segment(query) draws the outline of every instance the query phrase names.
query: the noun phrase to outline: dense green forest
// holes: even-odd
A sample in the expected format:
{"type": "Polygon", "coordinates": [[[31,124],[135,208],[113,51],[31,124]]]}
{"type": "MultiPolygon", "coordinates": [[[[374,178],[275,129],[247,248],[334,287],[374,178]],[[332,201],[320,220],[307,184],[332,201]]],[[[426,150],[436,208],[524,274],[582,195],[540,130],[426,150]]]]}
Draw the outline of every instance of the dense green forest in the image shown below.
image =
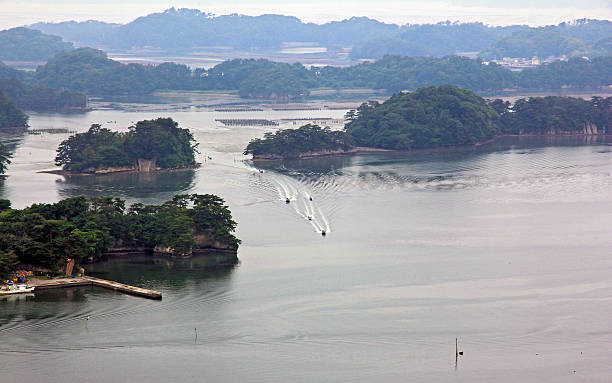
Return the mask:
{"type": "Polygon", "coordinates": [[[73,44],[69,42],[64,42],[61,37],[48,35],[44,34],[37,30],[21,27],[0,31],[0,60],[15,61],[45,61],[60,52],[73,49],[73,44]]]}
{"type": "Polygon", "coordinates": [[[326,67],[315,70],[316,78],[319,86],[336,88],[353,87],[365,87],[377,89],[386,89],[393,92],[404,90],[412,90],[426,86],[449,84],[468,88],[475,91],[498,90],[512,87],[515,83],[516,79],[513,73],[495,64],[485,65],[480,61],[456,56],[450,56],[441,58],[429,57],[412,57],[387,56],[373,63],[366,63],[344,68],[332,67],[326,67]]]}
{"type": "Polygon", "coordinates": [[[593,88],[604,86],[612,85],[612,56],[600,57],[592,59],[574,58],[566,62],[560,61],[555,62],[545,65],[526,69],[516,74],[516,87],[526,89],[559,89],[563,87],[586,88],[593,88]]]}
{"type": "Polygon", "coordinates": [[[216,195],[176,195],[172,200],[160,205],[146,205],[137,203],[127,207],[124,200],[104,196],[88,199],[82,196],[65,199],[53,204],[35,204],[20,210],[10,208],[10,201],[0,200],[0,255],[0,277],[4,277],[18,265],[41,266],[57,272],[69,257],[78,262],[91,259],[96,260],[112,247],[171,248],[174,255],[181,256],[202,250],[202,242],[199,237],[204,236],[217,242],[227,248],[236,250],[240,242],[233,234],[237,224],[232,219],[231,213],[223,200],[216,195]]]}
{"type": "Polygon", "coordinates": [[[310,153],[317,153],[333,151],[346,151],[352,147],[352,141],[349,135],[342,131],[332,131],[328,128],[322,128],[318,125],[308,124],[297,129],[290,129],[280,130],[274,133],[266,132],[263,139],[252,139],[244,151],[244,155],[252,154],[254,159],[261,158],[296,158],[302,155],[310,153]]]}
{"type": "Polygon", "coordinates": [[[142,171],[153,171],[159,169],[170,169],[190,167],[196,164],[194,155],[197,146],[189,129],[179,128],[177,123],[170,118],[159,118],[155,120],[146,120],[137,122],[134,126],[129,127],[129,131],[124,133],[112,131],[94,123],[87,132],[73,135],[62,142],[57,150],[56,164],[67,171],[88,173],[103,172],[111,168],[126,168],[142,171]]]}
{"type": "Polygon", "coordinates": [[[612,98],[594,97],[589,101],[577,98],[552,96],[520,99],[513,104],[497,99],[487,102],[469,90],[450,86],[422,88],[412,93],[398,93],[382,104],[375,102],[364,103],[355,111],[350,111],[346,116],[348,120],[345,129],[358,146],[400,150],[476,144],[499,135],[510,134],[605,134],[612,130],[612,98]]]}
{"type": "Polygon", "coordinates": [[[0,92],[0,129],[11,128],[20,128],[27,127],[28,117],[25,113],[14,104],[14,102],[7,97],[1,89],[0,92]]]}
{"type": "Polygon", "coordinates": [[[87,98],[84,93],[76,91],[71,91],[66,89],[58,90],[51,88],[37,86],[32,88],[28,87],[22,82],[16,79],[6,78],[0,78],[0,90],[20,108],[25,110],[44,111],[56,111],[81,110],[87,108],[87,98]]]}
{"type": "Polygon", "coordinates": [[[392,92],[415,89],[427,86],[449,84],[467,88],[479,92],[497,92],[510,88],[551,89],[566,86],[585,88],[612,85],[612,57],[601,57],[590,60],[578,58],[565,62],[560,61],[515,73],[493,63],[487,65],[481,61],[457,56],[437,57],[411,57],[387,56],[375,62],[346,67],[315,67],[308,69],[300,64],[279,63],[261,59],[237,59],[224,62],[210,69],[196,69],[192,71],[187,66],[171,63],[157,65],[123,64],[108,58],[104,52],[89,48],[82,48],[61,53],[39,68],[26,79],[26,86],[63,89],[95,95],[132,93],[143,94],[165,89],[186,90],[238,90],[242,97],[287,100],[308,96],[310,89],[323,88],[362,88],[385,89],[392,92]]]}
{"type": "Polygon", "coordinates": [[[612,97],[594,97],[589,101],[580,98],[549,96],[547,97],[535,97],[519,99],[513,104],[497,99],[490,102],[490,106],[494,108],[501,116],[503,127],[503,132],[507,134],[556,134],[595,133],[604,134],[610,132],[612,128],[612,97]]]}
{"type": "Polygon", "coordinates": [[[344,129],[353,138],[356,145],[361,146],[400,150],[407,150],[415,148],[438,147],[474,144],[493,137],[501,132],[502,126],[499,114],[482,99],[469,90],[450,86],[422,88],[412,93],[398,93],[383,103],[373,102],[362,104],[354,115],[349,115],[349,121],[344,129]]]}

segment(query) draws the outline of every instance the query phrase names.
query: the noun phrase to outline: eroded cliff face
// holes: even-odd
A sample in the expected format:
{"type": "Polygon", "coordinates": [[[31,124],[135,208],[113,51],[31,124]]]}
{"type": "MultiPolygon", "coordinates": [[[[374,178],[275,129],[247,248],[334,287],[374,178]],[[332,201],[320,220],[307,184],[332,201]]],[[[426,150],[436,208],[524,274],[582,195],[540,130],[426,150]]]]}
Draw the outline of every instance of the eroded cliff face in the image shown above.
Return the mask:
{"type": "Polygon", "coordinates": [[[144,173],[160,171],[166,171],[187,169],[191,169],[199,167],[199,162],[193,165],[174,168],[162,168],[157,166],[156,159],[144,159],[140,158],[133,165],[116,167],[106,167],[102,168],[94,167],[86,168],[79,172],[63,171],[64,173],[73,174],[106,174],[124,172],[140,172],[144,173]]]}
{"type": "Polygon", "coordinates": [[[151,254],[159,256],[182,257],[188,257],[193,255],[208,254],[225,254],[222,262],[227,263],[231,259],[237,260],[237,248],[230,244],[215,239],[212,233],[199,233],[194,236],[196,247],[191,254],[181,255],[177,255],[172,247],[164,245],[159,245],[152,248],[125,246],[122,241],[118,241],[104,254],[107,256],[121,256],[144,255],[151,254]]]}
{"type": "Polygon", "coordinates": [[[198,248],[203,250],[208,249],[214,250],[235,251],[238,249],[230,244],[222,242],[214,238],[213,234],[207,233],[197,233],[194,237],[198,248]]]}
{"type": "Polygon", "coordinates": [[[151,172],[153,171],[160,170],[156,165],[156,159],[140,159],[140,157],[137,161],[136,165],[136,169],[140,172],[151,172]]]}

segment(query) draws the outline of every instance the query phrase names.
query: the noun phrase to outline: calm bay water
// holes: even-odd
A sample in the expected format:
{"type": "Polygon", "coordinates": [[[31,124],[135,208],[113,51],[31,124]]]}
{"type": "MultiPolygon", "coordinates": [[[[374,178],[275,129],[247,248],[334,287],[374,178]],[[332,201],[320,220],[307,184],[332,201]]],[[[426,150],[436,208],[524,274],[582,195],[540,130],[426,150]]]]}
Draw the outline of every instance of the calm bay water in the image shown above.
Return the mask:
{"type": "Polygon", "coordinates": [[[54,149],[68,134],[10,135],[16,142],[15,159],[0,187],[0,197],[11,199],[16,207],[78,195],[113,194],[132,201],[161,202],[178,192],[216,193],[225,198],[239,224],[241,264],[229,269],[210,269],[200,257],[182,261],[163,259],[125,259],[89,266],[90,273],[163,291],[161,303],[93,288],[84,288],[39,292],[35,296],[0,300],[0,381],[78,381],[216,382],[411,381],[420,382],[481,381],[512,382],[573,381],[608,382],[612,376],[610,316],[612,312],[612,235],[612,154],[607,144],[528,140],[499,142],[493,147],[462,151],[372,155],[267,164],[261,174],[239,154],[250,138],[262,135],[268,129],[247,127],[226,128],[213,121],[217,118],[269,118],[342,117],[344,110],[224,113],[178,103],[162,105],[127,104],[79,115],[31,115],[32,129],[59,128],[82,131],[95,121],[117,130],[144,118],[170,116],[193,130],[200,145],[200,170],[146,175],[124,174],[101,177],[65,177],[35,172],[53,168],[54,149]],[[454,338],[459,337],[464,354],[455,365],[454,338]]]}

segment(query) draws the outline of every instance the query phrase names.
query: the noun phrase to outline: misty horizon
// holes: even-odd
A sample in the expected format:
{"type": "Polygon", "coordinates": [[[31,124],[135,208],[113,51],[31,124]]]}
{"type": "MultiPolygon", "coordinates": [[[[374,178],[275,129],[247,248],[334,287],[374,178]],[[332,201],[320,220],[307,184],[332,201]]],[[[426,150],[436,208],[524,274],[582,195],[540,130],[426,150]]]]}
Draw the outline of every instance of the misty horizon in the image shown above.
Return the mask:
{"type": "Polygon", "coordinates": [[[426,24],[446,21],[457,22],[482,22],[488,25],[522,25],[539,26],[548,25],[585,18],[608,20],[612,19],[612,8],[609,1],[592,0],[583,2],[578,5],[569,1],[541,1],[536,8],[529,6],[527,1],[515,1],[511,5],[501,1],[493,5],[477,0],[423,2],[419,1],[404,2],[400,1],[392,1],[383,9],[369,2],[359,1],[350,3],[351,13],[346,13],[347,3],[342,1],[332,4],[320,2],[300,3],[293,2],[285,4],[269,1],[254,6],[248,1],[239,1],[230,6],[214,2],[198,1],[165,2],[159,1],[126,3],[112,0],[102,5],[93,2],[59,1],[50,4],[39,0],[10,2],[1,0],[0,5],[4,11],[0,16],[0,30],[42,22],[84,21],[91,20],[123,24],[152,13],[159,13],[173,7],[195,9],[218,16],[230,14],[238,14],[248,16],[256,16],[264,14],[274,14],[298,17],[303,22],[310,22],[318,24],[365,16],[379,21],[401,25],[410,24],[426,24]]]}

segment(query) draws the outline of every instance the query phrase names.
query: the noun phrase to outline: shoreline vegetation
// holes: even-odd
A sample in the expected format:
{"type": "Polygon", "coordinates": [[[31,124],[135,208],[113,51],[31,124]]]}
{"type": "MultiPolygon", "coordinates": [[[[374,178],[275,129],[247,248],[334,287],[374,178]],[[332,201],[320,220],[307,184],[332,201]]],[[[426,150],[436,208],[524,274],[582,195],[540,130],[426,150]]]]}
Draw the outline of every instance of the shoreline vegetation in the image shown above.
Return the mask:
{"type": "Polygon", "coordinates": [[[195,153],[198,145],[188,129],[179,128],[177,123],[170,118],[159,118],[154,120],[143,120],[130,127],[128,132],[122,133],[112,131],[97,124],[93,124],[87,132],[74,134],[60,144],[57,150],[55,161],[56,165],[63,166],[61,170],[44,171],[48,173],[72,175],[81,174],[104,174],[124,172],[147,172],[192,169],[197,168],[199,164],[195,160],[195,153]]]}
{"type": "Polygon", "coordinates": [[[82,196],[69,198],[50,204],[35,204],[23,209],[11,209],[10,201],[0,199],[0,277],[5,278],[17,269],[30,270],[47,274],[60,274],[71,261],[73,266],[98,261],[110,256],[125,255],[157,255],[183,258],[204,254],[220,254],[219,261],[225,264],[231,259],[237,260],[237,251],[241,241],[233,235],[237,225],[223,199],[215,195],[192,194],[188,195],[175,195],[173,199],[160,205],[145,205],[138,202],[127,207],[124,200],[107,196],[88,198],[82,196]]]}
{"type": "Polygon", "coordinates": [[[105,52],[90,48],[80,48],[59,53],[33,72],[20,71],[0,64],[0,78],[13,79],[22,82],[21,88],[62,89],[61,99],[82,101],[80,94],[94,96],[138,94],[151,94],[157,91],[172,90],[203,92],[230,91],[237,92],[241,98],[286,101],[306,98],[310,95],[337,89],[371,89],[390,93],[444,84],[450,84],[489,94],[506,90],[579,89],[592,89],[610,86],[611,80],[612,57],[606,56],[589,59],[577,57],[515,72],[492,62],[451,55],[440,57],[387,55],[373,62],[368,62],[345,67],[328,66],[307,68],[300,63],[290,64],[261,59],[234,59],[225,61],[209,69],[200,68],[192,69],[185,65],[168,62],[157,65],[123,64],[109,58],[105,52]]]}
{"type": "Polygon", "coordinates": [[[132,173],[155,172],[174,172],[194,170],[201,167],[201,163],[195,163],[197,164],[182,167],[170,168],[157,168],[146,171],[142,171],[136,168],[129,167],[121,168],[109,168],[97,169],[91,172],[74,172],[61,169],[45,170],[38,171],[37,173],[46,174],[51,174],[69,176],[99,176],[116,174],[121,173],[132,173]]]}
{"type": "Polygon", "coordinates": [[[253,155],[253,161],[263,161],[337,156],[357,153],[369,150],[409,151],[419,149],[437,149],[467,147],[477,147],[503,137],[514,136],[605,136],[610,134],[612,125],[612,98],[594,97],[589,101],[575,98],[551,96],[520,99],[513,104],[499,99],[487,101],[467,89],[446,85],[444,86],[423,88],[411,93],[399,93],[382,103],[374,101],[363,103],[358,109],[349,111],[344,118],[348,121],[343,131],[333,131],[309,124],[297,129],[288,129],[265,134],[263,138],[252,139],[243,153],[253,155]]]}

